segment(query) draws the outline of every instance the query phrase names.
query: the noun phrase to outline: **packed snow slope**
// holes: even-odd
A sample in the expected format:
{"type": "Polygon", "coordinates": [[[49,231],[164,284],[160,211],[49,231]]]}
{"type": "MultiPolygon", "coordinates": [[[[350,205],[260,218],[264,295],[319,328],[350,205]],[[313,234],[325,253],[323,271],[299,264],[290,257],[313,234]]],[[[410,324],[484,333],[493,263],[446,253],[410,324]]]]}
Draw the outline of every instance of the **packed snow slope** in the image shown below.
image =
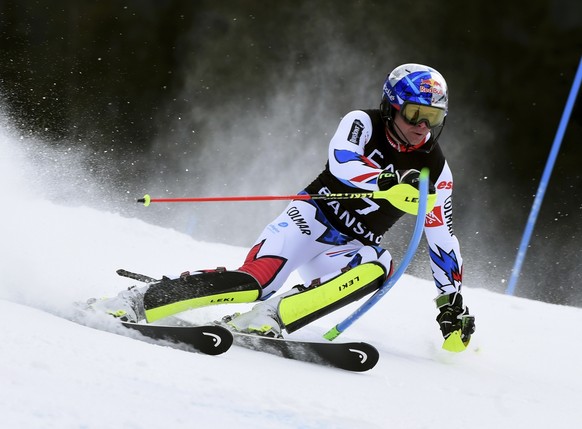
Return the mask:
{"type": "MultiPolygon", "coordinates": [[[[364,340],[372,343],[381,351],[380,363],[368,373],[349,373],[236,348],[216,358],[153,344],[75,323],[72,303],[93,296],[111,295],[133,283],[114,274],[121,267],[155,276],[222,265],[235,269],[245,255],[245,249],[196,241],[185,235],[114,214],[81,207],[64,207],[40,200],[23,200],[2,211],[0,315],[0,427],[5,428],[210,428],[433,428],[470,427],[546,428],[561,420],[563,427],[577,427],[582,418],[582,335],[582,310],[509,297],[467,287],[464,294],[477,318],[477,331],[467,352],[455,355],[442,350],[432,299],[435,292],[431,282],[406,276],[381,302],[336,340],[364,340]]],[[[291,335],[297,338],[315,339],[353,310],[350,306],[291,335]]],[[[190,320],[205,322],[248,305],[203,308],[183,315],[190,320]]],[[[108,319],[95,318],[91,326],[114,331],[108,319]]]]}
{"type": "MultiPolygon", "coordinates": [[[[92,297],[110,296],[134,283],[114,274],[119,267],[157,277],[214,266],[239,267],[247,250],[220,244],[199,242],[188,236],[119,215],[82,206],[66,206],[48,201],[37,186],[30,185],[39,169],[30,167],[5,139],[0,146],[0,181],[4,184],[1,216],[0,263],[0,428],[7,429],[195,428],[311,429],[358,428],[546,428],[558,422],[564,427],[579,427],[582,416],[582,335],[582,309],[553,305],[496,294],[467,286],[463,295],[477,319],[477,331],[467,351],[457,355],[441,350],[442,341],[435,319],[434,284],[406,275],[378,304],[335,341],[362,340],[374,344],[380,351],[380,363],[368,373],[352,373],[294,361],[234,347],[223,356],[205,356],[121,335],[121,330],[110,317],[90,317],[79,323],[72,303],[92,297]]],[[[293,334],[291,338],[316,339],[355,309],[353,304],[293,334]]],[[[224,314],[249,309],[250,305],[208,307],[189,312],[182,317],[195,322],[212,321],[224,314]]],[[[286,287],[301,281],[293,275],[286,287]]]]}

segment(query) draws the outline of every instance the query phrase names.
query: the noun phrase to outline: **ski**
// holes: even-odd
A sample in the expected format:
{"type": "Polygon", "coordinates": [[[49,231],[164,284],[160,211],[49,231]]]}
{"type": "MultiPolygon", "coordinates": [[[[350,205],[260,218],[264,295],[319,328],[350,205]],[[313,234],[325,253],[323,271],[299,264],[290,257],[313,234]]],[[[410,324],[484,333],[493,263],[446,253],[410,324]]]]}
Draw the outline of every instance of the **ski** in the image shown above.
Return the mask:
{"type": "Polygon", "coordinates": [[[145,336],[153,339],[164,340],[191,346],[201,353],[216,355],[226,352],[233,345],[286,358],[350,371],[361,372],[372,369],[379,360],[379,354],[376,348],[369,344],[364,342],[334,343],[328,342],[314,342],[267,337],[256,335],[233,332],[228,329],[218,325],[182,325],[174,326],[141,324],[122,322],[125,327],[136,330],[145,336]]]}
{"type": "Polygon", "coordinates": [[[230,348],[233,343],[233,336],[230,330],[220,326],[214,325],[192,326],[166,326],[160,325],[140,324],[128,322],[121,322],[127,328],[135,330],[147,337],[158,340],[166,340],[171,342],[189,345],[199,352],[210,355],[218,355],[224,353],[230,348]]]}
{"type": "Polygon", "coordinates": [[[234,345],[257,351],[271,354],[290,359],[357,372],[362,372],[372,369],[379,360],[379,351],[373,346],[364,342],[335,343],[327,342],[315,342],[268,337],[244,333],[232,332],[234,339],[234,345]]]}

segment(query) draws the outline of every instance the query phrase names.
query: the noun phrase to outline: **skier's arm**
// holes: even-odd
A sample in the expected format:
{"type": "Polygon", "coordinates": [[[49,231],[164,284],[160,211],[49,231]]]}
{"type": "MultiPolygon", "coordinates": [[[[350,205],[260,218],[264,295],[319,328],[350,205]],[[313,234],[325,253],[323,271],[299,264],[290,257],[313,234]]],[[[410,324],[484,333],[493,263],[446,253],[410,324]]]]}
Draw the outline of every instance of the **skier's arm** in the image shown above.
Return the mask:
{"type": "Polygon", "coordinates": [[[464,303],[461,293],[463,266],[459,243],[453,231],[452,212],[453,214],[452,199],[453,181],[451,171],[446,161],[443,169],[435,185],[437,196],[435,207],[425,218],[425,235],[428,241],[431,266],[435,283],[439,292],[435,302],[439,312],[436,318],[443,336],[446,340],[454,332],[460,332],[460,339],[463,344],[462,348],[458,350],[458,344],[454,349],[447,350],[459,351],[468,345],[470,339],[475,330],[475,317],[469,313],[469,309],[464,303]]]}
{"type": "Polygon", "coordinates": [[[377,177],[382,171],[374,161],[364,156],[364,149],[372,134],[372,123],[369,115],[362,111],[352,111],[343,118],[330,142],[329,149],[329,168],[331,173],[346,185],[370,191],[377,191],[377,177]]]}
{"type": "Polygon", "coordinates": [[[425,235],[428,242],[430,261],[435,283],[440,295],[444,295],[456,292],[460,292],[462,284],[463,261],[458,240],[453,231],[453,209],[452,202],[453,180],[451,171],[446,161],[435,185],[437,198],[434,209],[425,218],[425,235]]]}

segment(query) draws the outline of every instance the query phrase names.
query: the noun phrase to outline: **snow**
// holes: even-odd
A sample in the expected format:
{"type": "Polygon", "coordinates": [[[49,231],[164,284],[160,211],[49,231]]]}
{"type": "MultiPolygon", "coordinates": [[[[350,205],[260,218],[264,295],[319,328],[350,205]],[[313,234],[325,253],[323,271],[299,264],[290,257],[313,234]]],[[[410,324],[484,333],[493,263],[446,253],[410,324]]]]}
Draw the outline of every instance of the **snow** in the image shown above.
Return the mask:
{"type": "MultiPolygon", "coordinates": [[[[8,145],[0,145],[1,179],[4,184],[0,249],[0,427],[10,429],[47,428],[221,428],[230,427],[259,429],[316,428],[545,428],[560,422],[563,427],[577,427],[582,419],[582,335],[582,309],[548,304],[498,294],[466,285],[464,297],[477,319],[477,331],[467,351],[454,355],[441,349],[442,341],[435,319],[433,283],[406,275],[378,304],[335,341],[361,340],[371,342],[381,351],[378,366],[365,373],[354,373],[293,361],[235,347],[220,356],[205,356],[125,336],[110,318],[88,317],[83,324],[77,323],[73,302],[113,294],[135,283],[114,274],[120,267],[156,277],[194,269],[222,266],[237,268],[247,252],[244,248],[197,241],[184,234],[113,213],[83,206],[69,207],[47,201],[29,182],[25,164],[8,145]]],[[[293,334],[292,338],[316,339],[356,308],[352,304],[293,334]]],[[[231,312],[248,309],[250,305],[225,305],[189,311],[182,317],[195,322],[209,321],[231,312]]],[[[293,275],[288,284],[293,285],[301,279],[293,275]]]]}

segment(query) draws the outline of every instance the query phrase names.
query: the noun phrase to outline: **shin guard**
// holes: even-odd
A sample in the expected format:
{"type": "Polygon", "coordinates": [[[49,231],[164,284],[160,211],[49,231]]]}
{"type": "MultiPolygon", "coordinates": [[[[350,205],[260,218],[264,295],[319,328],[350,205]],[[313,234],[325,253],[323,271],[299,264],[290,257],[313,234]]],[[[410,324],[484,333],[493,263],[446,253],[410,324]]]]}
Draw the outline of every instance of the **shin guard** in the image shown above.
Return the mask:
{"type": "Polygon", "coordinates": [[[387,274],[383,266],[374,262],[370,262],[355,267],[319,285],[310,287],[298,293],[284,297],[280,301],[278,308],[279,317],[287,332],[291,333],[304,326],[378,289],[383,283],[387,274]]]}
{"type": "Polygon", "coordinates": [[[205,306],[228,303],[246,303],[255,301],[261,297],[261,288],[258,282],[249,274],[239,271],[213,270],[182,276],[176,279],[170,279],[166,278],[159,282],[151,285],[145,293],[144,302],[146,321],[151,322],[188,310],[205,306]]]}

